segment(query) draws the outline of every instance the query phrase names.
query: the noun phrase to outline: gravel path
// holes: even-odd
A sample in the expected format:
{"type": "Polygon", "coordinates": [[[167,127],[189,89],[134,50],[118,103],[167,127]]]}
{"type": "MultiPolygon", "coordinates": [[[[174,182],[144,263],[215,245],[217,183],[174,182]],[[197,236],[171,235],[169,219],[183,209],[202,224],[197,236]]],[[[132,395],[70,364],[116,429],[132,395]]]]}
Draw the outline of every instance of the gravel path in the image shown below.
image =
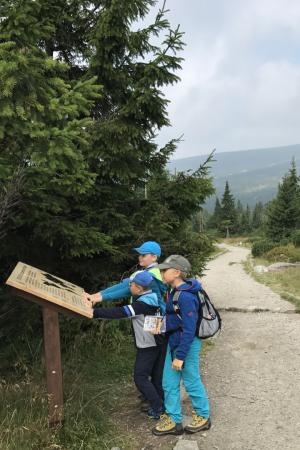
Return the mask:
{"type": "Polygon", "coordinates": [[[222,312],[223,324],[223,331],[216,341],[213,349],[208,353],[202,370],[203,378],[207,386],[211,404],[213,425],[210,431],[183,437],[180,448],[184,449],[189,440],[197,443],[200,450],[300,450],[300,314],[293,314],[293,306],[279,297],[268,288],[258,283],[245,273],[240,263],[247,258],[249,251],[244,248],[225,246],[228,252],[218,257],[210,263],[203,282],[216,306],[226,310],[222,312]],[[268,312],[252,312],[257,308],[269,310],[268,312]]]}

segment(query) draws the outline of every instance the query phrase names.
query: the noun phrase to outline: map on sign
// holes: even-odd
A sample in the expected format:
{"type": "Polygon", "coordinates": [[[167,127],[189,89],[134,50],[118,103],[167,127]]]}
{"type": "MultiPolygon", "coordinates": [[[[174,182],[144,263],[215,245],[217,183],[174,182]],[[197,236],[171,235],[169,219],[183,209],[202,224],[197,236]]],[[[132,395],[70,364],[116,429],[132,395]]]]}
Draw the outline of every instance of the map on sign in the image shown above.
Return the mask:
{"type": "Polygon", "coordinates": [[[83,288],[36,268],[18,261],[18,263],[6,282],[6,284],[15,288],[55,304],[89,318],[93,317],[93,310],[87,306],[84,300],[84,292],[83,288]]]}

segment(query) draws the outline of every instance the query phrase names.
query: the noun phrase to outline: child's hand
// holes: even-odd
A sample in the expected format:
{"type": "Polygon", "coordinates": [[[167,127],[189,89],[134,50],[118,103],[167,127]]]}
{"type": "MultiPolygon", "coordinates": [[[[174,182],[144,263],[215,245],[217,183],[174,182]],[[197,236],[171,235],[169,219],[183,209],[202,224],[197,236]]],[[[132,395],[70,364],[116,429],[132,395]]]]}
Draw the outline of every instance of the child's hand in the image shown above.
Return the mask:
{"type": "Polygon", "coordinates": [[[85,292],[84,293],[85,302],[91,307],[92,307],[97,303],[102,301],[102,297],[100,292],[93,294],[89,294],[85,292]]]}
{"type": "Polygon", "coordinates": [[[181,371],[182,369],[182,368],[184,361],[180,360],[175,358],[172,363],[172,367],[174,370],[181,371]]]}

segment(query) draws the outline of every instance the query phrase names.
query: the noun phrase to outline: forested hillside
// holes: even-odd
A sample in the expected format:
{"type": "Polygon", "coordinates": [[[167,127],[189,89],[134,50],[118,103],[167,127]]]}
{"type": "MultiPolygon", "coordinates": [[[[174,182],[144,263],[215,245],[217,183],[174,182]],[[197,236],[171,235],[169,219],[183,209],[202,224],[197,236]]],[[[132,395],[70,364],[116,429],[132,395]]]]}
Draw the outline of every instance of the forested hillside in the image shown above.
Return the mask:
{"type": "MultiPolygon", "coordinates": [[[[258,202],[266,203],[272,199],[276,193],[278,185],[284,173],[288,170],[291,160],[295,157],[296,167],[300,170],[300,145],[292,145],[288,146],[272,148],[230,152],[215,152],[215,161],[211,166],[211,171],[216,191],[216,195],[220,197],[224,189],[224,184],[228,181],[235,197],[239,199],[243,205],[247,204],[252,207],[258,202]]],[[[193,169],[203,162],[207,156],[201,155],[188,158],[173,160],[167,165],[172,174],[176,170],[186,170],[193,169]]],[[[207,208],[211,211],[214,207],[215,195],[206,202],[207,208]]]]}

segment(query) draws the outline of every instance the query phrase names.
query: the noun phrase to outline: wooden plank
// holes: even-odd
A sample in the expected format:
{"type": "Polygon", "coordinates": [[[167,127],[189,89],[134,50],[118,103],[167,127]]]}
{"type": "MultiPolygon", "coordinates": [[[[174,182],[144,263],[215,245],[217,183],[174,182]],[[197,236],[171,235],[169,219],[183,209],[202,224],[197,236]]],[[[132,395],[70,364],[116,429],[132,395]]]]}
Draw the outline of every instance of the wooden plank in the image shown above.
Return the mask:
{"type": "Polygon", "coordinates": [[[44,342],[44,347],[46,371],[47,390],[49,409],[49,425],[52,426],[62,423],[63,417],[63,396],[62,375],[61,360],[60,341],[59,326],[58,313],[43,305],[44,342]]]}
{"type": "Polygon", "coordinates": [[[92,309],[87,306],[84,300],[84,289],[74,284],[36,268],[19,261],[15,268],[6,282],[6,284],[26,293],[33,295],[43,301],[52,303],[62,308],[66,311],[71,311],[85,317],[92,318],[93,314],[92,309]]]}
{"type": "Polygon", "coordinates": [[[72,317],[81,318],[87,318],[83,316],[82,315],[75,312],[67,309],[56,304],[40,298],[34,295],[28,293],[16,288],[11,287],[10,290],[11,294],[17,296],[35,303],[41,306],[42,307],[44,306],[55,311],[59,313],[62,313],[72,317]]]}

